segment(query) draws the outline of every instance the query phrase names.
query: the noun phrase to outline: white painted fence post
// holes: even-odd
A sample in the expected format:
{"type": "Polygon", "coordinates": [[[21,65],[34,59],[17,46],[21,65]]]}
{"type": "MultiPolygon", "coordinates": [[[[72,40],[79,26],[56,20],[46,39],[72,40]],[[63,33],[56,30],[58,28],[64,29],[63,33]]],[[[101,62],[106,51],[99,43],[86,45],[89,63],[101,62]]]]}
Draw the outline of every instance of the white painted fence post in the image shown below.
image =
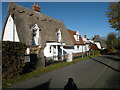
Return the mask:
{"type": "Polygon", "coordinates": [[[63,46],[61,46],[62,53],[61,58],[62,62],[64,58],[63,55],[63,46]]]}
{"type": "Polygon", "coordinates": [[[67,58],[67,62],[71,62],[73,59],[73,55],[71,51],[69,54],[68,52],[67,58]]]}

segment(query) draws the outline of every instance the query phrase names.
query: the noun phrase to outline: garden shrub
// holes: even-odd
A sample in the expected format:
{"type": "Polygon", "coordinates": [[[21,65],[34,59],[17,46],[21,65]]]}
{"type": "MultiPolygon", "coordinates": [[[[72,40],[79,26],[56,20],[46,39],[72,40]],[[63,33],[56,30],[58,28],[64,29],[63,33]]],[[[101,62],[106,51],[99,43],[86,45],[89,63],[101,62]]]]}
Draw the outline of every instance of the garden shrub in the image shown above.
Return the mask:
{"type": "Polygon", "coordinates": [[[96,55],[100,54],[100,50],[95,50],[97,51],[94,51],[95,56],[96,55]]]}
{"type": "Polygon", "coordinates": [[[25,66],[24,59],[26,57],[24,57],[26,49],[26,45],[22,43],[18,42],[3,41],[2,44],[2,74],[3,80],[10,79],[14,77],[16,77],[20,75],[20,74],[23,70],[24,64],[25,66]]]}
{"type": "Polygon", "coordinates": [[[108,49],[103,49],[105,50],[100,50],[100,54],[104,55],[108,53],[108,49]]]}

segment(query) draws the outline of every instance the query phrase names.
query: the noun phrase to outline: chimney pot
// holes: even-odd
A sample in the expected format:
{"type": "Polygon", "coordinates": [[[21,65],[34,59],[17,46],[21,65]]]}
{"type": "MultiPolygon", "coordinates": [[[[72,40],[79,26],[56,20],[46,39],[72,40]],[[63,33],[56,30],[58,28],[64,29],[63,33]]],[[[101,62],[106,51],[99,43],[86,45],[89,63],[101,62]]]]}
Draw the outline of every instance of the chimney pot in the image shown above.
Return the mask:
{"type": "Polygon", "coordinates": [[[34,5],[32,7],[33,10],[39,12],[40,12],[41,9],[40,8],[37,3],[34,3],[34,5]]]}
{"type": "Polygon", "coordinates": [[[84,38],[87,38],[87,36],[88,35],[84,34],[84,38]]]}

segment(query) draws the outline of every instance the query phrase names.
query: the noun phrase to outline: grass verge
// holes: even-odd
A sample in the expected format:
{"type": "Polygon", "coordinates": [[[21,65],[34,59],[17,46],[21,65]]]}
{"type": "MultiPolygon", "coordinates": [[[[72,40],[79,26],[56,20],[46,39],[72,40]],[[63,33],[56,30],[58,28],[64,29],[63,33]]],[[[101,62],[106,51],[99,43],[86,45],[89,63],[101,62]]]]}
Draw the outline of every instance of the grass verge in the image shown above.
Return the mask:
{"type": "MultiPolygon", "coordinates": [[[[2,81],[2,86],[5,87],[9,86],[19,81],[25,80],[36,76],[39,76],[46,73],[57,69],[62,68],[69,65],[77,63],[77,62],[89,59],[89,57],[85,56],[87,57],[81,58],[76,59],[71,62],[62,62],[57,64],[51,65],[41,69],[37,70],[34,71],[20,76],[20,77],[15,78],[7,80],[2,81]]],[[[100,55],[93,55],[95,56],[91,56],[91,57],[95,57],[100,55]]]]}

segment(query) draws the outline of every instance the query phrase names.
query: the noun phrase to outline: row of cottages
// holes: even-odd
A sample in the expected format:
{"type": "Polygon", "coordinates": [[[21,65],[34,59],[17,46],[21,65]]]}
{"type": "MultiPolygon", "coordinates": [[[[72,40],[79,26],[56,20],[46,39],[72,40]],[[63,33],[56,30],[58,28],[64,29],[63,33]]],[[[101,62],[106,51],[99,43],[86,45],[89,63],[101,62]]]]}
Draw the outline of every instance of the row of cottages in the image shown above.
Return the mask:
{"type": "Polygon", "coordinates": [[[9,5],[8,9],[8,13],[4,27],[2,36],[2,40],[5,41],[21,42],[26,44],[28,48],[27,47],[26,53],[29,54],[33,51],[31,50],[37,49],[38,52],[36,52],[37,54],[41,52],[45,55],[44,56],[48,58],[49,59],[55,60],[59,60],[59,59],[63,60],[63,56],[67,54],[68,53],[77,53],[89,51],[89,43],[85,35],[83,39],[82,38],[79,33],[78,31],[67,30],[63,22],[60,21],[50,17],[41,13],[41,8],[37,5],[39,4],[34,3],[33,7],[32,5],[32,10],[30,10],[27,8],[21,6],[13,2],[12,1],[9,5]]]}

